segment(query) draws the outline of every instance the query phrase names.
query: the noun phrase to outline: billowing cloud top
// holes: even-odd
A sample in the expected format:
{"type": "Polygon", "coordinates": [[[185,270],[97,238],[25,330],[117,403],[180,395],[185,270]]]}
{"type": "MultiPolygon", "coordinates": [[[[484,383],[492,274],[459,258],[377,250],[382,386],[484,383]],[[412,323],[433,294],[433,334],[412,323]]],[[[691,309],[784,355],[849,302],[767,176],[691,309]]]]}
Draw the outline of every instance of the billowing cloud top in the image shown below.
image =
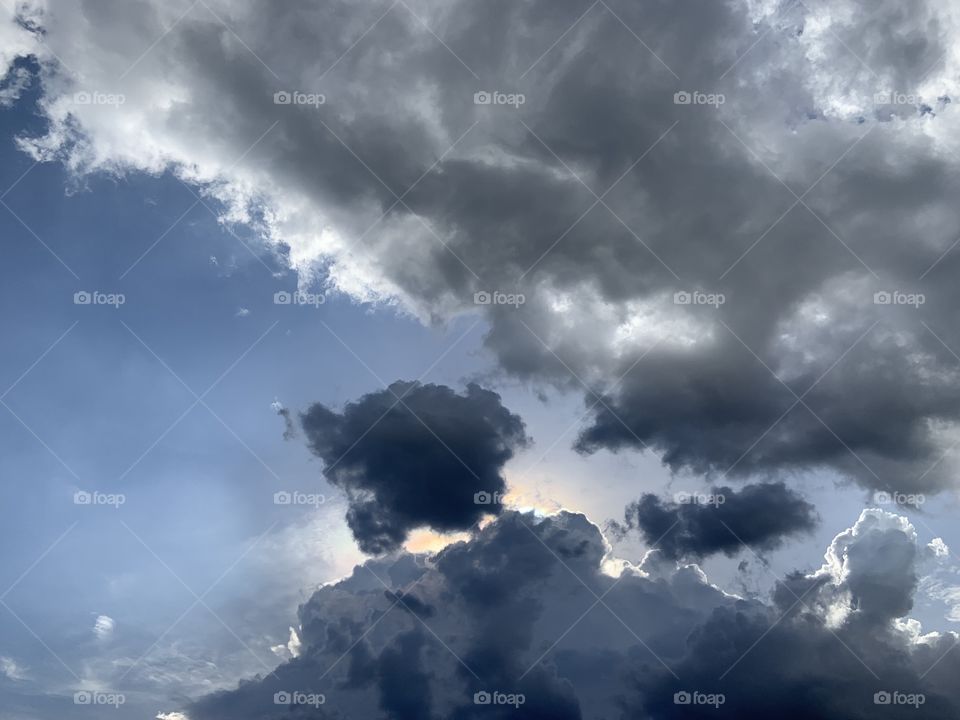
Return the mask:
{"type": "Polygon", "coordinates": [[[671,467],[727,475],[830,466],[872,488],[928,491],[953,482],[949,457],[960,409],[960,330],[952,320],[958,297],[957,145],[955,14],[947,0],[921,0],[908,13],[894,0],[699,2],[544,0],[465,2],[362,0],[315,4],[192,0],[52,4],[30,0],[20,14],[30,20],[5,24],[3,64],[30,52],[39,63],[45,133],[20,138],[20,147],[40,159],[60,159],[75,173],[169,170],[219,203],[226,220],[250,224],[303,275],[360,299],[388,301],[424,318],[441,319],[480,308],[492,323],[486,341],[506,371],[538,382],[587,387],[592,416],[578,448],[653,448],[671,467]]]}
{"type": "Polygon", "coordinates": [[[362,550],[375,553],[396,549],[414,528],[426,526],[442,532],[468,529],[486,513],[498,514],[506,486],[501,470],[514,451],[528,441],[522,420],[502,405],[498,394],[471,383],[462,395],[443,385],[398,381],[381,391],[367,394],[338,413],[321,404],[314,404],[300,419],[312,451],[323,460],[326,479],[347,491],[349,503],[347,521],[362,550]]]}
{"type": "MultiPolygon", "coordinates": [[[[640,567],[627,566],[618,578],[600,571],[608,548],[597,528],[579,514],[563,513],[545,518],[508,511],[467,541],[452,545],[434,556],[401,555],[366,562],[344,580],[320,589],[300,610],[302,653],[266,677],[201,701],[188,711],[192,720],[286,717],[497,718],[744,718],[770,713],[792,718],[875,717],[875,693],[922,694],[924,717],[948,718],[960,711],[960,697],[954,680],[960,658],[946,653],[957,644],[955,634],[920,635],[917,623],[904,619],[918,574],[929,555],[906,520],[881,511],[865,511],[854,526],[834,539],[821,570],[780,583],[770,604],[727,595],[710,584],[697,566],[677,566],[653,550],[640,567]],[[484,704],[484,692],[524,698],[520,705],[484,704]],[[723,695],[720,706],[699,704],[699,698],[723,695]],[[685,693],[698,701],[684,703],[685,693]]],[[[916,706],[895,704],[883,710],[896,718],[916,717],[916,706]]]]}

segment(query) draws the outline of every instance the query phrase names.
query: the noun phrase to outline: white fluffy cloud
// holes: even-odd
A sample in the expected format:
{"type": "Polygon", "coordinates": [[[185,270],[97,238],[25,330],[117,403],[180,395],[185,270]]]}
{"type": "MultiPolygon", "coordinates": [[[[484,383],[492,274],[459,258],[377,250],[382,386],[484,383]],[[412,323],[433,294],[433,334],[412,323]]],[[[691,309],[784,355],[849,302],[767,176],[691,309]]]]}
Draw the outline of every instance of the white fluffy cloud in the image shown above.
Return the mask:
{"type": "Polygon", "coordinates": [[[114,632],[116,624],[113,618],[105,615],[98,615],[93,626],[93,632],[97,639],[101,641],[106,641],[110,639],[114,632]]]}

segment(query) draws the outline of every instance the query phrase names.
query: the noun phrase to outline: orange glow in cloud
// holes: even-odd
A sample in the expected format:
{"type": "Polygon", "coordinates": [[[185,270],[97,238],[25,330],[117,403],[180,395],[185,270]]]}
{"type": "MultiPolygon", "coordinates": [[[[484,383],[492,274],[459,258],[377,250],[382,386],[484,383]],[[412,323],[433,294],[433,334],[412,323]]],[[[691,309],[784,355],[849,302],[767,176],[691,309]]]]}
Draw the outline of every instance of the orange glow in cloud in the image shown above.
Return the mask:
{"type": "Polygon", "coordinates": [[[413,553],[434,553],[455,542],[468,540],[471,536],[467,533],[440,533],[427,529],[419,529],[411,532],[404,546],[407,551],[413,553]]]}

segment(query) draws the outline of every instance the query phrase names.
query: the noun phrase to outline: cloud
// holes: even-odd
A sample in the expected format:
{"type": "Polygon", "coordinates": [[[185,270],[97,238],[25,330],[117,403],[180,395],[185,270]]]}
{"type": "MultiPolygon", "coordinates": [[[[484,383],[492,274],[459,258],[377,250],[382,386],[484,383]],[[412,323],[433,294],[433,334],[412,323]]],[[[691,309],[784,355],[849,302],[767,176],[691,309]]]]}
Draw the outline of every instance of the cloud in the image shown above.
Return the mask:
{"type": "Polygon", "coordinates": [[[42,18],[39,2],[19,2],[15,8],[5,4],[0,10],[0,107],[12,105],[29,85],[31,77],[31,72],[24,60],[40,48],[37,38],[39,25],[42,18]]]}
{"type": "MultiPolygon", "coordinates": [[[[878,510],[864,510],[856,523],[833,540],[820,570],[784,579],[770,599],[733,597],[718,590],[695,565],[677,564],[652,550],[638,567],[627,563],[620,578],[600,570],[609,549],[598,529],[581,515],[565,512],[547,517],[508,511],[464,541],[431,556],[397,555],[367,561],[345,579],[323,587],[300,609],[301,654],[265,677],[199,701],[187,710],[193,720],[272,716],[275,693],[325,696],[317,716],[391,717],[638,718],[742,717],[775,710],[787,717],[869,717],[877,712],[874,693],[924,694],[924,717],[946,718],[960,709],[960,696],[953,681],[960,659],[944,654],[958,643],[956,634],[922,634],[918,623],[905,617],[927,555],[906,519],[878,510]],[[674,704],[674,693],[723,693],[726,702],[718,708],[674,704]],[[486,691],[525,696],[519,707],[474,704],[474,693],[486,691]]],[[[886,707],[893,717],[913,717],[913,706],[886,707]]]]}
{"type": "Polygon", "coordinates": [[[653,494],[646,494],[626,507],[624,525],[618,527],[621,532],[638,529],[648,544],[659,549],[669,558],[701,558],[720,552],[733,556],[746,547],[759,551],[772,549],[782,544],[787,537],[812,530],[819,520],[813,506],[782,483],[747,484],[738,491],[728,487],[714,487],[707,493],[679,493],[674,502],[665,501],[653,494]]]}
{"type": "Polygon", "coordinates": [[[284,420],[284,431],[283,436],[285,440],[290,440],[297,436],[297,431],[295,423],[290,410],[286,407],[278,399],[271,403],[271,409],[284,420]]]}
{"type": "Polygon", "coordinates": [[[110,639],[113,635],[116,624],[113,618],[105,615],[98,615],[94,624],[93,629],[94,634],[99,641],[105,641],[110,639]]]}
{"type": "Polygon", "coordinates": [[[38,110],[49,121],[45,133],[19,138],[20,147],[40,159],[62,161],[71,174],[169,171],[203,191],[228,223],[246,223],[308,283],[317,281],[360,300],[384,302],[429,321],[482,311],[491,325],[485,343],[506,373],[540,384],[584,390],[591,412],[577,447],[583,451],[650,448],[670,466],[723,476],[830,467],[873,489],[933,491],[954,483],[951,460],[937,461],[955,440],[960,410],[954,275],[960,255],[951,251],[960,228],[956,207],[958,142],[956,22],[947,3],[925,0],[908,14],[895,2],[716,3],[701,5],[527,0],[482,13],[468,2],[337,2],[321,6],[140,0],[136,12],[113,12],[98,4],[58,4],[39,14],[44,44],[9,21],[17,39],[5,59],[35,51],[44,71],[38,110]],[[474,304],[475,292],[524,294],[524,304],[474,304]],[[485,103],[479,92],[524,95],[523,104],[485,103]]]}
{"type": "Polygon", "coordinates": [[[877,510],[864,510],[855,525],[837,536],[826,553],[824,567],[810,575],[795,573],[777,587],[772,605],[749,613],[719,610],[689,638],[687,655],[675,669],[679,677],[637,677],[638,694],[631,709],[646,718],[680,717],[670,698],[675,691],[724,692],[727,701],[717,713],[710,707],[691,707],[685,717],[743,717],[774,710],[786,717],[872,717],[877,711],[876,700],[892,704],[882,710],[897,718],[914,717],[919,710],[907,700],[918,695],[924,717],[946,718],[957,713],[960,695],[947,680],[958,662],[948,655],[957,645],[956,633],[921,633],[919,623],[906,618],[926,551],[916,544],[916,532],[906,519],[877,510]]]}
{"type": "Polygon", "coordinates": [[[0,674],[11,680],[15,681],[24,680],[27,676],[25,670],[12,658],[5,656],[0,656],[0,674]]]}
{"type": "Polygon", "coordinates": [[[314,404],[300,418],[311,451],[324,461],[324,477],[347,493],[349,504],[347,522],[364,552],[379,553],[396,549],[413,529],[424,526],[443,532],[468,529],[485,515],[500,512],[499,498],[507,491],[501,469],[517,449],[529,442],[521,419],[501,405],[500,395],[471,383],[462,395],[447,386],[398,381],[381,391],[368,393],[338,413],[321,404],[314,404]],[[477,503],[476,493],[487,493],[493,502],[477,503]]]}
{"type": "Polygon", "coordinates": [[[295,628],[290,627],[289,632],[289,638],[287,643],[271,646],[271,650],[274,654],[283,659],[288,659],[298,657],[300,653],[301,645],[300,639],[295,628]]]}

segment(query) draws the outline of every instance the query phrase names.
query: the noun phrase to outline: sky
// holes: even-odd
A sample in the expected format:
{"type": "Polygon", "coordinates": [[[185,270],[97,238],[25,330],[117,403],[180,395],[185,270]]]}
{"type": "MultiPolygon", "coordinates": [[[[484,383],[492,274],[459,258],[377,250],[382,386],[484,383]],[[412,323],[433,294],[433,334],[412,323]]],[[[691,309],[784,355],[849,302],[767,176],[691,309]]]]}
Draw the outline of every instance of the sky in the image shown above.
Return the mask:
{"type": "Polygon", "coordinates": [[[8,0],[0,5],[0,509],[0,719],[96,718],[182,720],[313,718],[722,718],[772,714],[803,718],[956,717],[960,578],[956,447],[960,444],[960,328],[956,320],[960,255],[957,9],[949,2],[774,0],[570,0],[250,2],[227,0],[8,0]]]}

